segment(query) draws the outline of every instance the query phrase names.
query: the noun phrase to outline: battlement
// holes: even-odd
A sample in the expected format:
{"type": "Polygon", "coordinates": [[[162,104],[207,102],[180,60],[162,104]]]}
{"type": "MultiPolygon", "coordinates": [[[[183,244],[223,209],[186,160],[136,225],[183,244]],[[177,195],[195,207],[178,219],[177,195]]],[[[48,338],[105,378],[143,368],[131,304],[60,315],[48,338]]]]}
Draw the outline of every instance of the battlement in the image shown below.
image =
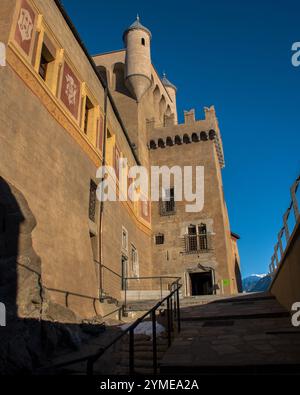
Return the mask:
{"type": "Polygon", "coordinates": [[[205,127],[207,126],[213,128],[218,129],[218,121],[215,110],[214,106],[209,107],[204,107],[204,112],[205,116],[204,119],[196,120],[195,109],[192,109],[188,111],[184,111],[184,124],[177,124],[176,121],[175,114],[165,115],[164,118],[163,124],[157,123],[154,117],[146,120],[147,124],[147,128],[150,132],[156,129],[162,130],[171,126],[182,127],[189,125],[193,125],[196,123],[199,127],[202,123],[205,127]]]}
{"type": "Polygon", "coordinates": [[[200,120],[196,120],[195,115],[195,110],[184,111],[184,124],[175,124],[175,119],[174,114],[164,117],[164,125],[156,127],[154,118],[147,120],[147,127],[149,138],[148,149],[153,150],[160,148],[163,149],[169,147],[175,147],[179,145],[186,144],[204,142],[209,140],[214,141],[221,169],[225,166],[224,156],[221,136],[216,115],[214,106],[208,107],[204,107],[205,119],[200,120]]]}

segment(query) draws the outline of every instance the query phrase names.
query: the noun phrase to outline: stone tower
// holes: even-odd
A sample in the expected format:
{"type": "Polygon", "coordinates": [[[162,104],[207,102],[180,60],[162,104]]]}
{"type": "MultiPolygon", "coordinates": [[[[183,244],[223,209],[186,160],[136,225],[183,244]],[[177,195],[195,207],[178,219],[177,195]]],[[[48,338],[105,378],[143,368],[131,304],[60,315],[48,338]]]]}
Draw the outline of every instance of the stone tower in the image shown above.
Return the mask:
{"type": "Polygon", "coordinates": [[[140,23],[139,15],[136,20],[123,34],[123,38],[126,48],[125,73],[126,84],[128,88],[132,93],[138,102],[139,102],[151,85],[151,55],[150,50],[151,32],[140,23]]]}

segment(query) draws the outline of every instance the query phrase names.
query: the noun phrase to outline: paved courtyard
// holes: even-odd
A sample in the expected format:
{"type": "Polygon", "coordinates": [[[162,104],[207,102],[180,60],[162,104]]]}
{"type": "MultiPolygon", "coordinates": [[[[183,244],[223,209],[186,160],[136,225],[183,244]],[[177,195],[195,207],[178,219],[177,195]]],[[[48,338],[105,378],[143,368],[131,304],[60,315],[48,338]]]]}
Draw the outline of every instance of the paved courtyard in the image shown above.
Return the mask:
{"type": "Polygon", "coordinates": [[[181,308],[182,322],[182,331],[176,338],[171,347],[165,355],[161,363],[161,373],[188,373],[200,374],[211,373],[292,373],[300,371],[300,328],[292,327],[290,313],[280,306],[274,297],[267,294],[248,295],[225,299],[215,300],[205,305],[193,305],[181,308]]]}

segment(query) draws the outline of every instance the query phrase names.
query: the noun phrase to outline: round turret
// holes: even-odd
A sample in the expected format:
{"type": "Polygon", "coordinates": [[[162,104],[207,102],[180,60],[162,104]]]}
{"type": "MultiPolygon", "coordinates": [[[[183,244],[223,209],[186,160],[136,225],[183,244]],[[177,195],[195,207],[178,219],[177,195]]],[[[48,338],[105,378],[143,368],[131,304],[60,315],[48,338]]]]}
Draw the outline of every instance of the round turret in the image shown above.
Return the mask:
{"type": "Polygon", "coordinates": [[[126,84],[135,97],[137,101],[140,101],[143,95],[144,95],[151,85],[151,54],[150,50],[151,32],[141,24],[138,15],[136,21],[123,33],[123,38],[126,48],[126,67],[125,74],[126,84]]]}

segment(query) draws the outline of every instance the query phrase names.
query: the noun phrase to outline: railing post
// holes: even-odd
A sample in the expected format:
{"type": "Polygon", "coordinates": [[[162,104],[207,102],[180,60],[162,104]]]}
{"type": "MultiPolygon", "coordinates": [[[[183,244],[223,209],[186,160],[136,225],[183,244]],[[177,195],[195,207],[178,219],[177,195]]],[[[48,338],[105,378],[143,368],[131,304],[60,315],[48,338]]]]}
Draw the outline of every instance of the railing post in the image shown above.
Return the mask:
{"type": "Polygon", "coordinates": [[[171,331],[173,332],[174,329],[173,324],[173,296],[171,293],[170,302],[170,310],[171,326],[171,331]]]}
{"type": "Polygon", "coordinates": [[[91,358],[87,360],[87,375],[89,376],[93,375],[93,370],[94,362],[92,358],[91,358]]]}
{"type": "Polygon", "coordinates": [[[290,212],[290,207],[285,213],[283,217],[284,227],[285,234],[286,240],[287,245],[290,237],[290,234],[288,224],[288,220],[290,212]]]}
{"type": "Polygon", "coordinates": [[[160,277],[160,288],[161,298],[162,300],[162,294],[163,296],[162,289],[162,277],[160,277]]]}
{"type": "Polygon", "coordinates": [[[156,312],[154,309],[151,314],[152,314],[152,330],[153,348],[153,370],[154,374],[157,374],[157,347],[156,328],[156,312]]]}
{"type": "Polygon", "coordinates": [[[104,291],[103,286],[104,285],[103,276],[104,275],[103,272],[103,266],[101,262],[99,262],[99,267],[100,283],[100,287],[101,297],[104,291]]]}
{"type": "Polygon", "coordinates": [[[292,199],[293,206],[296,223],[297,223],[300,213],[299,215],[299,208],[296,195],[297,187],[298,189],[299,180],[296,180],[294,184],[292,186],[290,191],[292,199]]]}
{"type": "Polygon", "coordinates": [[[168,338],[168,345],[170,348],[171,344],[171,330],[170,313],[170,298],[168,298],[167,301],[167,326],[168,332],[167,330],[168,338]]]}
{"type": "Polygon", "coordinates": [[[279,265],[278,252],[278,243],[277,243],[274,248],[274,255],[277,267],[279,265]]]}
{"type": "Polygon", "coordinates": [[[174,325],[177,317],[177,301],[176,294],[176,290],[174,287],[174,292],[173,296],[174,302],[173,301],[174,314],[173,312],[174,318],[174,325]]]}
{"type": "Polygon", "coordinates": [[[180,308],[179,293],[179,287],[178,285],[176,294],[177,300],[177,329],[179,333],[181,330],[180,312],[180,308]]]}
{"type": "Polygon", "coordinates": [[[134,374],[134,329],[131,328],[129,332],[129,374],[132,375],[134,374]]]}
{"type": "Polygon", "coordinates": [[[278,244],[281,257],[282,258],[284,253],[282,241],[283,230],[282,228],[278,234],[278,244]]]}
{"type": "Polygon", "coordinates": [[[124,287],[125,285],[124,300],[124,313],[127,309],[127,279],[125,276],[125,282],[124,287]]]}

